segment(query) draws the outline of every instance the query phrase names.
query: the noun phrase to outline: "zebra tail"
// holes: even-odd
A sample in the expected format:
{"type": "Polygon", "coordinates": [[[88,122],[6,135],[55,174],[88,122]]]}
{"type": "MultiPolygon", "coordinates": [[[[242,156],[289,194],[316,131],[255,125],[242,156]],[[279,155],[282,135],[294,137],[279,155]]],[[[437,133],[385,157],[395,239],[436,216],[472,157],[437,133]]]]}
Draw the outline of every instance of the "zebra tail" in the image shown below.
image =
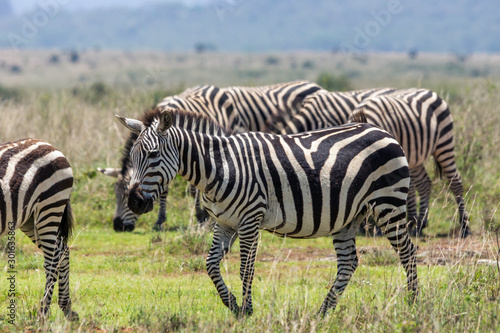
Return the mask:
{"type": "Polygon", "coordinates": [[[441,166],[437,161],[435,157],[434,159],[435,171],[435,177],[441,179],[443,178],[443,170],[441,166]]]}
{"type": "Polygon", "coordinates": [[[364,108],[359,108],[355,110],[351,113],[350,120],[351,122],[362,123],[367,123],[367,120],[366,115],[364,111],[364,108]]]}
{"type": "Polygon", "coordinates": [[[71,207],[69,198],[63,214],[60,225],[59,224],[58,236],[62,238],[64,243],[67,244],[68,241],[72,234],[74,226],[74,218],[71,207]]]}

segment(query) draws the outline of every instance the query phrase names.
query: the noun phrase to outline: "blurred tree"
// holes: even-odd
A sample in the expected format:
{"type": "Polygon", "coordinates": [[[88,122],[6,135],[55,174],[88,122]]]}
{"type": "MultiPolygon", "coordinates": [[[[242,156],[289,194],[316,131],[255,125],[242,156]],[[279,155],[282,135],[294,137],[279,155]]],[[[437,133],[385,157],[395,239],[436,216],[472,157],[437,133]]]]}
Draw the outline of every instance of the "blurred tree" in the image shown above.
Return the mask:
{"type": "Polygon", "coordinates": [[[413,60],[417,58],[418,54],[418,50],[415,48],[413,48],[408,51],[408,55],[409,59],[413,60]]]}

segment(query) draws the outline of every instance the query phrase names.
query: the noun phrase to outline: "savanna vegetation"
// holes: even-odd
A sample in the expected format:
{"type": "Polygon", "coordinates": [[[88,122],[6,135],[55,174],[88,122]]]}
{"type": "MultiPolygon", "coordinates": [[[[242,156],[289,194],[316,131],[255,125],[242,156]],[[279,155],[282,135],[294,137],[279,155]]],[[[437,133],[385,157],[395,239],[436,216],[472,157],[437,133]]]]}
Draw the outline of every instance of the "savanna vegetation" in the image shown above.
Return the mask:
{"type": "MultiPolygon", "coordinates": [[[[3,261],[0,282],[0,331],[60,332],[235,331],[239,332],[386,331],[417,332],[440,331],[500,331],[499,205],[500,196],[500,59],[495,56],[475,56],[462,60],[452,56],[420,55],[414,60],[403,54],[338,55],[306,53],[285,53],[260,55],[131,53],[95,51],[80,54],[76,62],[66,53],[56,51],[2,52],[0,56],[0,142],[30,137],[47,140],[63,151],[73,166],[75,177],[72,204],[76,219],[76,227],[71,242],[71,289],[74,310],[80,314],[80,321],[72,323],[65,321],[54,296],[51,314],[46,322],[40,323],[36,316],[45,280],[42,255],[21,232],[17,233],[16,269],[17,307],[15,326],[6,323],[7,289],[4,240],[0,240],[3,261]],[[420,293],[415,304],[408,303],[404,272],[386,238],[359,236],[357,241],[360,264],[336,309],[323,319],[316,318],[316,313],[335,276],[335,254],[330,239],[300,240],[282,239],[263,232],[258,254],[254,287],[254,315],[249,318],[237,319],[224,307],[206,273],[204,261],[211,241],[211,232],[194,225],[193,199],[188,195],[186,182],[175,179],[168,202],[168,216],[165,232],[151,232],[157,210],[141,217],[134,233],[114,233],[111,222],[114,209],[113,180],[96,172],[96,167],[119,166],[122,146],[128,133],[115,121],[114,114],[135,117],[161,99],[194,84],[237,85],[262,85],[295,79],[317,81],[332,90],[352,89],[381,86],[432,88],[449,102],[454,119],[457,161],[466,189],[467,209],[471,218],[472,236],[464,240],[457,238],[457,213],[453,197],[442,180],[434,179],[429,225],[423,237],[417,238],[420,293]]],[[[240,296],[238,243],[222,264],[224,277],[236,295],[240,296]]],[[[427,167],[432,172],[432,160],[427,167]]]]}

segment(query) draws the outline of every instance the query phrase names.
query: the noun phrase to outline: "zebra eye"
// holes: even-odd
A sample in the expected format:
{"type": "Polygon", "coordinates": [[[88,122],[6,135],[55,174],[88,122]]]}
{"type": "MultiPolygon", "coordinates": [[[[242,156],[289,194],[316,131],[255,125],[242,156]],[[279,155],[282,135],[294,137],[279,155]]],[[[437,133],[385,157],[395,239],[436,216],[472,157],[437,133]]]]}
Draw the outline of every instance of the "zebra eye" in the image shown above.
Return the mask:
{"type": "Polygon", "coordinates": [[[149,157],[155,159],[153,158],[157,158],[159,155],[159,151],[156,150],[154,151],[149,152],[149,157]]]}

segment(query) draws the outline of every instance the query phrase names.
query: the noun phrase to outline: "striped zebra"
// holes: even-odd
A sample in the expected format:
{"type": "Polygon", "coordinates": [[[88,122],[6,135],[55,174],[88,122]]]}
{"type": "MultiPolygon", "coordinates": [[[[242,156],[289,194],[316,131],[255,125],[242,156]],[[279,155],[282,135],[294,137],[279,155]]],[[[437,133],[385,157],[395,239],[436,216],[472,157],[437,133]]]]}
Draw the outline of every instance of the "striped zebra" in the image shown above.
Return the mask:
{"type": "Polygon", "coordinates": [[[438,174],[446,176],[450,184],[450,189],[455,197],[458,208],[460,220],[460,236],[465,237],[470,234],[469,225],[469,219],[466,213],[463,195],[463,184],[455,163],[453,136],[453,121],[447,103],[434,92],[424,89],[411,89],[397,94],[377,96],[363,101],[351,115],[350,120],[356,122],[367,122],[382,128],[392,134],[401,145],[407,156],[412,181],[408,198],[408,215],[411,222],[417,222],[415,231],[418,236],[422,229],[428,226],[428,213],[431,190],[431,181],[424,166],[429,157],[433,155],[438,174]],[[416,200],[415,190],[419,192],[420,199],[418,213],[416,200]]]}
{"type": "Polygon", "coordinates": [[[45,316],[49,312],[55,282],[59,279],[59,293],[58,302],[60,307],[66,316],[72,319],[78,319],[77,313],[71,310],[71,304],[69,286],[69,250],[67,243],[73,229],[73,220],[70,202],[70,195],[73,183],[73,174],[70,165],[61,152],[49,144],[40,140],[30,139],[26,139],[18,141],[0,144],[0,236],[8,236],[7,251],[15,251],[15,230],[20,229],[42,250],[44,257],[44,265],[46,280],[44,295],[41,301],[41,308],[40,315],[45,316]]]}
{"type": "Polygon", "coordinates": [[[358,263],[355,245],[355,234],[361,221],[368,215],[372,215],[396,251],[406,271],[408,288],[413,296],[417,292],[416,248],[412,243],[406,230],[406,199],[410,180],[407,160],[401,147],[388,133],[369,124],[353,124],[306,133],[282,136],[257,132],[231,134],[208,118],[188,112],[171,109],[164,110],[156,109],[139,120],[119,118],[126,127],[139,134],[131,150],[131,158],[134,171],[130,182],[129,207],[138,214],[151,211],[155,200],[177,173],[202,191],[203,204],[216,222],[213,241],[206,263],[208,272],[224,304],[236,315],[251,315],[253,311],[251,289],[260,228],[284,237],[305,238],[332,236],[338,259],[337,278],[318,312],[323,315],[337,304],[337,298],[344,290],[358,263]],[[243,288],[242,307],[238,306],[235,296],[229,291],[220,273],[220,263],[237,237],[239,237],[241,259],[240,272],[243,288]]]}
{"type": "Polygon", "coordinates": [[[316,84],[308,81],[293,81],[274,85],[255,87],[231,87],[223,89],[230,98],[236,114],[239,120],[239,128],[234,126],[229,127],[233,132],[262,131],[267,127],[268,120],[275,115],[285,113],[292,113],[302,105],[304,99],[324,89],[316,84]]]}
{"type": "MultiPolygon", "coordinates": [[[[262,131],[267,125],[266,121],[275,113],[280,111],[290,113],[309,95],[322,89],[317,84],[306,81],[295,81],[286,83],[257,87],[233,87],[221,88],[211,85],[203,85],[187,89],[178,95],[165,98],[157,107],[167,107],[188,110],[205,115],[217,122],[221,126],[236,132],[257,131],[262,131]]],[[[130,149],[137,136],[135,133],[131,133],[123,151],[122,165],[121,169],[107,168],[97,168],[103,174],[118,178],[115,184],[116,208],[113,220],[113,226],[115,231],[132,231],[135,227],[138,216],[131,211],[127,205],[128,193],[126,189],[131,176],[129,155],[130,149]]],[[[159,214],[152,230],[161,230],[166,217],[166,200],[168,193],[168,186],[160,197],[160,205],[159,214]]],[[[199,196],[192,186],[189,190],[196,200],[196,216],[199,223],[203,223],[208,217],[206,211],[200,207],[199,196]]]]}
{"type": "Polygon", "coordinates": [[[303,100],[299,108],[294,109],[290,112],[280,112],[272,114],[267,120],[265,131],[274,133],[285,134],[299,133],[311,130],[319,129],[346,124],[352,112],[363,100],[381,95],[394,93],[397,90],[393,88],[378,88],[374,89],[370,89],[342,92],[330,92],[323,89],[307,96],[303,100]]]}
{"type": "Polygon", "coordinates": [[[463,185],[455,164],[453,149],[452,119],[447,103],[434,92],[429,90],[416,88],[397,90],[389,88],[353,92],[335,93],[323,91],[306,97],[301,109],[291,117],[286,118],[280,117],[269,119],[269,129],[283,133],[295,133],[340,125],[349,122],[349,118],[355,109],[363,109],[367,115],[367,121],[380,127],[393,134],[403,147],[408,157],[412,183],[408,197],[408,218],[412,223],[416,222],[415,234],[419,235],[428,223],[428,211],[431,185],[431,181],[424,167],[424,163],[430,156],[434,156],[438,169],[442,170],[450,183],[450,188],[455,196],[459,211],[461,227],[460,235],[464,237],[469,234],[468,221],[463,198],[463,185]],[[420,198],[420,208],[418,213],[415,186],[420,198]]]}

